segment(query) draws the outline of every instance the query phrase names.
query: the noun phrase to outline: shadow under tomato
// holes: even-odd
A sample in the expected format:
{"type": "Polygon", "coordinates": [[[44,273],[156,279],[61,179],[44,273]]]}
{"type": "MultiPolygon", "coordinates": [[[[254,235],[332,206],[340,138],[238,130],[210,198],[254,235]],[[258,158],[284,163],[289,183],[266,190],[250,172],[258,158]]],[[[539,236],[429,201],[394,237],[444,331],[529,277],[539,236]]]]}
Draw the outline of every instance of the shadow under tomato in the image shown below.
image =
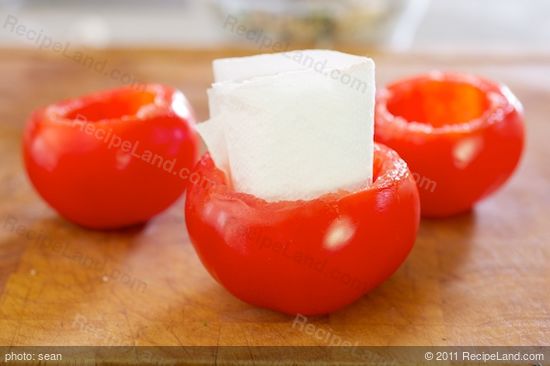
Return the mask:
{"type": "Polygon", "coordinates": [[[85,227],[74,223],[56,215],[51,217],[45,218],[35,222],[29,228],[29,230],[40,230],[44,235],[45,239],[68,241],[91,247],[100,247],[107,244],[113,246],[124,243],[126,248],[128,248],[127,244],[133,243],[135,238],[141,235],[147,227],[149,223],[143,223],[116,229],[110,229],[98,230],[85,227]]]}
{"type": "Polygon", "coordinates": [[[60,216],[56,216],[58,217],[50,219],[53,223],[55,222],[58,226],[62,226],[71,227],[85,232],[92,233],[100,233],[116,235],[127,235],[138,234],[144,229],[145,229],[149,222],[138,223],[118,228],[114,228],[98,229],[87,227],[73,222],[60,216]]]}

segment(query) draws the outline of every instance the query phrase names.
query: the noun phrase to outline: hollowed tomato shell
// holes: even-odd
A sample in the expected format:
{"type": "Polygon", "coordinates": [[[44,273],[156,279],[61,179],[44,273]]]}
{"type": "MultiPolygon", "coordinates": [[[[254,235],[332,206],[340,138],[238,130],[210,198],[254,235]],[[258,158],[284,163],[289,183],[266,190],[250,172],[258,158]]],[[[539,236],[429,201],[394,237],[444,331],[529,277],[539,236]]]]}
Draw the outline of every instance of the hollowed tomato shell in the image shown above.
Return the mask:
{"type": "Polygon", "coordinates": [[[290,314],[327,314],[353,302],[388,278],[403,262],[414,244],[419,222],[419,198],[414,180],[403,160],[391,149],[377,144],[375,148],[374,184],[357,192],[340,192],[305,201],[268,202],[250,195],[234,191],[222,171],[218,170],[207,153],[195,167],[194,173],[201,177],[201,184],[189,185],[186,203],[186,223],[191,240],[202,262],[213,277],[235,296],[248,303],[290,314]]]}
{"type": "Polygon", "coordinates": [[[435,72],[395,82],[378,92],[377,96],[375,118],[375,140],[396,150],[407,163],[418,185],[421,201],[421,215],[429,217],[444,217],[468,211],[479,201],[499,188],[512,174],[518,165],[524,145],[523,107],[506,86],[475,76],[451,73],[435,72]]]}
{"type": "Polygon", "coordinates": [[[23,150],[25,166],[30,180],[43,199],[63,217],[81,226],[96,229],[112,229],[143,223],[170,206],[183,194],[187,185],[187,178],[198,157],[198,142],[193,129],[194,117],[190,106],[182,93],[167,86],[155,84],[149,84],[118,88],[56,103],[34,112],[28,122],[24,133],[23,150]]]}

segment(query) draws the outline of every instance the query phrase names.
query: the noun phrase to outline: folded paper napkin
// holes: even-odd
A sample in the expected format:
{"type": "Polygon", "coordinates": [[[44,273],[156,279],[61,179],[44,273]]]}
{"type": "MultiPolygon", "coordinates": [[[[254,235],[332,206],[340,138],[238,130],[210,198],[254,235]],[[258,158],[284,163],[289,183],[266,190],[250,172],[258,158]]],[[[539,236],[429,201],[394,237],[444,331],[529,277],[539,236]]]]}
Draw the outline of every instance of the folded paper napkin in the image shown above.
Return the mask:
{"type": "Polygon", "coordinates": [[[216,59],[213,64],[215,81],[208,93],[211,119],[197,125],[197,130],[204,140],[216,165],[227,174],[235,190],[251,194],[269,201],[311,199],[327,193],[343,190],[354,191],[369,185],[372,181],[374,98],[375,83],[374,74],[374,62],[368,58],[325,50],[305,50],[238,58],[216,59]]]}

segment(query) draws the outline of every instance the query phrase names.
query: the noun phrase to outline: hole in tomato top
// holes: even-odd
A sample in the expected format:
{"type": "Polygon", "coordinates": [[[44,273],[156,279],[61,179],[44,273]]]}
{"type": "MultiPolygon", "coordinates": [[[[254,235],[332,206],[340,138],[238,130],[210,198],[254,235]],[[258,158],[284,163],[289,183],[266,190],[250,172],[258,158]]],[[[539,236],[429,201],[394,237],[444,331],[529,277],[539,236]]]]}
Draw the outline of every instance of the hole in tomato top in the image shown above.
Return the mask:
{"type": "Polygon", "coordinates": [[[476,86],[463,81],[445,80],[416,79],[396,84],[390,87],[391,95],[387,103],[388,111],[395,116],[402,117],[407,121],[427,124],[437,127],[465,123],[481,117],[490,106],[490,102],[485,92],[476,86]]]}
{"type": "Polygon", "coordinates": [[[71,119],[84,119],[89,122],[95,122],[108,119],[118,119],[123,117],[136,115],[143,106],[154,104],[156,96],[153,92],[130,90],[118,91],[105,95],[100,95],[88,101],[84,100],[82,106],[72,110],[67,114],[66,118],[71,119]]]}

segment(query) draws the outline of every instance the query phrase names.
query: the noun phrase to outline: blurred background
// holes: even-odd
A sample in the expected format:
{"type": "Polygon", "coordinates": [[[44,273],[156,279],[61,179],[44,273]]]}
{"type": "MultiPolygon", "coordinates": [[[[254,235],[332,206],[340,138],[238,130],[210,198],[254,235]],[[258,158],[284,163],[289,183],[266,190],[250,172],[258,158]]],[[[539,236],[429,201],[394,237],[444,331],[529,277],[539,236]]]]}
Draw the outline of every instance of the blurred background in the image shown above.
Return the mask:
{"type": "Polygon", "coordinates": [[[496,52],[509,53],[550,53],[550,0],[285,0],[158,0],[154,1],[136,0],[0,0],[3,27],[0,31],[0,47],[33,46],[33,41],[10,30],[6,23],[7,15],[13,15],[22,24],[58,41],[93,47],[142,47],[214,48],[222,46],[258,47],[258,39],[268,37],[285,45],[308,44],[317,47],[329,47],[334,44],[366,46],[397,51],[460,53],[496,52]],[[256,32],[257,38],[245,32],[256,32]]]}

